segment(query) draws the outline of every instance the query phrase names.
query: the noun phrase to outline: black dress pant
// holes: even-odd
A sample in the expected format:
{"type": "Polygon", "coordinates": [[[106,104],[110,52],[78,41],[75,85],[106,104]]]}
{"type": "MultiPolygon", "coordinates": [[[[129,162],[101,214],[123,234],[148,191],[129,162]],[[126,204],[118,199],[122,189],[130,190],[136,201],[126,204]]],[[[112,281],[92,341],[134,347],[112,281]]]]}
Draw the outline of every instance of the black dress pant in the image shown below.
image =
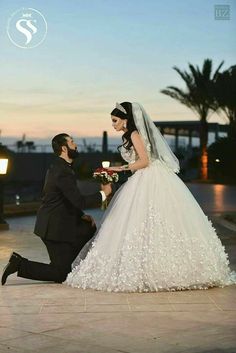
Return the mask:
{"type": "Polygon", "coordinates": [[[73,262],[79,253],[82,248],[92,237],[96,231],[96,227],[92,227],[91,226],[89,230],[88,227],[85,223],[84,232],[80,232],[80,237],[78,237],[78,241],[74,243],[66,242],[60,242],[49,240],[42,239],[47,248],[50,260],[50,264],[41,263],[22,258],[18,272],[17,276],[29,279],[45,281],[51,281],[55,282],[60,283],[64,282],[66,278],[68,273],[71,272],[71,266],[73,262]]]}

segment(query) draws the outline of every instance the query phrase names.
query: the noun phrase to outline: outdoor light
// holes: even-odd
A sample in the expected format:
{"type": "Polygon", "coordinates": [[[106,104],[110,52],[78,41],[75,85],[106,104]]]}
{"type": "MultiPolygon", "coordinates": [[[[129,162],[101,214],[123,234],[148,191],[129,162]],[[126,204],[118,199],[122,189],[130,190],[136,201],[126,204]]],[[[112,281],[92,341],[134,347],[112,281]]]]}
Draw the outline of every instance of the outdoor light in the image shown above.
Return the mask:
{"type": "Polygon", "coordinates": [[[102,167],[105,168],[109,168],[110,166],[110,162],[108,161],[103,161],[102,163],[102,167]]]}
{"type": "Polygon", "coordinates": [[[20,197],[17,193],[15,196],[15,202],[18,207],[20,204],[20,197]]]}
{"type": "Polygon", "coordinates": [[[1,158],[1,155],[0,158],[0,175],[5,175],[7,172],[8,163],[8,159],[6,158],[1,158]]]}
{"type": "Polygon", "coordinates": [[[215,158],[215,162],[219,163],[220,161],[221,160],[217,158],[216,160],[215,158]]]}

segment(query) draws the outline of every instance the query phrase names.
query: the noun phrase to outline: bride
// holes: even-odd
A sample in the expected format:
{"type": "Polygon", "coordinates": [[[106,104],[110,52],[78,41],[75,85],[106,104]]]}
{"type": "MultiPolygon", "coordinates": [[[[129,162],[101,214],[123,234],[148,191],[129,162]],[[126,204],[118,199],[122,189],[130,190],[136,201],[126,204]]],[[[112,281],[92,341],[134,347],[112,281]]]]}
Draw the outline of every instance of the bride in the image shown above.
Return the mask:
{"type": "Polygon", "coordinates": [[[186,186],[176,174],[179,170],[179,162],[170,149],[167,143],[141,105],[137,103],[122,102],[111,112],[112,125],[116,131],[124,131],[122,138],[121,155],[128,164],[112,169],[118,171],[131,169],[132,175],[128,180],[115,194],[104,216],[102,223],[95,236],[82,250],[74,264],[74,268],[67,278],[66,283],[72,287],[87,288],[106,291],[125,292],[146,292],[171,291],[191,289],[205,289],[216,286],[222,287],[236,283],[236,272],[230,271],[228,256],[212,225],[186,186]]]}

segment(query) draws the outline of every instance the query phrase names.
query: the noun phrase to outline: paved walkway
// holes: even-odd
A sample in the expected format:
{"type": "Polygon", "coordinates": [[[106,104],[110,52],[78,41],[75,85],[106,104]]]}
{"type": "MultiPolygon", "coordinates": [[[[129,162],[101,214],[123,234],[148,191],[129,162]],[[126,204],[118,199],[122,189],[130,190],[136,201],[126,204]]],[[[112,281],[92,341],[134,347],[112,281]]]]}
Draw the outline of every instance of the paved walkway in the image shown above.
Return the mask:
{"type": "MultiPolygon", "coordinates": [[[[114,293],[106,293],[97,291],[74,289],[65,285],[45,283],[21,279],[14,275],[9,278],[8,285],[0,288],[0,353],[10,352],[15,353],[73,353],[178,353],[236,353],[236,286],[193,291],[138,294],[114,293]]],[[[41,261],[48,261],[47,254],[40,240],[32,234],[35,217],[30,217],[9,219],[11,231],[0,233],[1,248],[0,257],[0,269],[1,271],[13,249],[30,258],[41,261]]],[[[223,226],[217,220],[216,228],[220,230],[222,240],[230,256],[232,268],[236,269],[236,234],[223,226]]],[[[101,214],[98,210],[92,212],[96,218],[100,218],[101,214]]]]}
{"type": "Polygon", "coordinates": [[[236,211],[236,185],[209,184],[186,183],[191,192],[200,204],[204,211],[208,213],[213,212],[219,212],[217,213],[236,211]]]}

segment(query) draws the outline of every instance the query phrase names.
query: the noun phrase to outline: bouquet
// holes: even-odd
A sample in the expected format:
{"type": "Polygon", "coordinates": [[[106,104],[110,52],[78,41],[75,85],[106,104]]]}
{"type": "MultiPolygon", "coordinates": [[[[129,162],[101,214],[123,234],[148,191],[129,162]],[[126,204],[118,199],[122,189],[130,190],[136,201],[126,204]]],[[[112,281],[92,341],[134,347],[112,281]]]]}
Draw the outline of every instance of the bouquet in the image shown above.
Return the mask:
{"type": "Polygon", "coordinates": [[[99,168],[97,169],[96,169],[93,175],[93,178],[100,182],[100,183],[104,185],[108,184],[112,182],[118,182],[119,178],[118,174],[116,172],[109,170],[105,168],[99,168]]]}
{"type": "MultiPolygon", "coordinates": [[[[118,182],[119,178],[118,174],[116,172],[109,170],[105,168],[97,168],[93,174],[93,178],[98,181],[102,184],[104,185],[108,184],[112,182],[118,182]]],[[[106,200],[102,202],[102,206],[101,209],[104,210],[107,208],[107,198],[106,200]]]]}

